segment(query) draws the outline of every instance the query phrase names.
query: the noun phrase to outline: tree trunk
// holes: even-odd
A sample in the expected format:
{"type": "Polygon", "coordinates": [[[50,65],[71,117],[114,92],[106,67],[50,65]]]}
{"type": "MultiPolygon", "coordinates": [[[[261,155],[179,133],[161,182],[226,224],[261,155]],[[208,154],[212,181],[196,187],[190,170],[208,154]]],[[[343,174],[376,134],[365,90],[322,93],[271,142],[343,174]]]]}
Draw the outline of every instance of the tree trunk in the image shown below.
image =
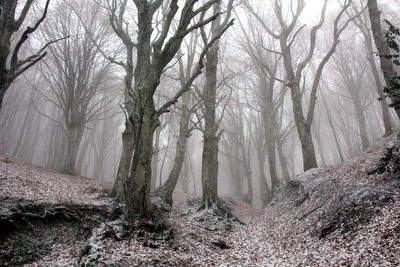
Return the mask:
{"type": "Polygon", "coordinates": [[[133,126],[130,120],[125,121],[125,129],[122,135],[122,150],[117,173],[116,179],[114,183],[113,188],[110,195],[117,198],[120,202],[124,201],[124,186],[126,186],[127,180],[129,176],[130,172],[131,165],[134,147],[134,139],[133,126]]]}
{"type": "Polygon", "coordinates": [[[189,152],[185,151],[185,158],[183,164],[182,178],[183,188],[183,192],[185,193],[189,193],[189,188],[190,182],[189,178],[190,174],[189,175],[190,168],[189,163],[190,157],[189,159],[188,153],[189,152]]]}
{"type": "Polygon", "coordinates": [[[324,167],[328,166],[326,159],[326,157],[323,152],[324,152],[323,147],[323,142],[321,139],[321,124],[317,125],[315,125],[317,129],[315,134],[315,138],[317,146],[317,147],[319,150],[320,156],[319,154],[320,162],[320,167],[324,167]]]}
{"type": "Polygon", "coordinates": [[[391,121],[390,122],[389,109],[385,99],[384,98],[383,86],[381,82],[376,64],[374,58],[373,53],[371,36],[366,34],[364,34],[365,44],[366,44],[367,56],[369,64],[370,64],[371,70],[373,74],[376,87],[376,91],[380,99],[382,99],[380,102],[384,127],[384,136],[387,136],[393,133],[393,127],[391,121]]]}
{"type": "Polygon", "coordinates": [[[70,175],[75,175],[77,174],[75,166],[76,162],[77,155],[79,147],[82,137],[83,133],[83,129],[82,128],[78,126],[73,125],[67,128],[68,132],[67,137],[67,151],[63,172],[70,175]]]}
{"type": "Polygon", "coordinates": [[[80,145],[81,149],[80,148],[80,153],[78,153],[77,158],[76,170],[80,173],[83,174],[83,171],[87,169],[83,166],[86,153],[87,149],[88,151],[89,141],[89,137],[83,140],[85,141],[80,145]]]}
{"type": "Polygon", "coordinates": [[[203,188],[202,197],[203,204],[207,207],[215,203],[219,202],[218,195],[217,196],[218,190],[217,182],[218,176],[218,143],[216,117],[216,98],[217,76],[218,54],[219,46],[217,41],[207,53],[206,58],[207,61],[205,67],[206,82],[203,95],[205,110],[205,123],[202,160],[202,190],[203,188]]]}
{"type": "Polygon", "coordinates": [[[292,100],[295,122],[297,131],[299,136],[302,149],[303,161],[303,165],[304,171],[314,168],[318,167],[315,154],[315,150],[312,138],[311,127],[306,121],[303,115],[301,100],[301,96],[299,87],[295,86],[290,86],[292,94],[292,100]]]}
{"type": "MultiPolygon", "coordinates": [[[[7,69],[4,63],[4,66],[0,66],[0,112],[2,109],[3,105],[3,101],[5,94],[5,93],[10,86],[10,84],[7,79],[8,70],[7,69]]],[[[2,62],[6,63],[6,59],[4,59],[3,60],[2,55],[0,55],[0,62],[2,62]]],[[[0,50],[5,48],[0,47],[0,50]]]]}
{"type": "Polygon", "coordinates": [[[270,189],[267,182],[267,177],[266,177],[264,168],[265,160],[264,149],[260,148],[257,148],[257,155],[259,167],[259,173],[260,193],[260,197],[263,204],[264,205],[266,205],[272,198],[271,190],[270,189]]]}
{"type": "Polygon", "coordinates": [[[162,189],[163,193],[163,200],[172,206],[172,195],[178,181],[183,164],[184,160],[187,140],[188,135],[189,115],[188,105],[190,98],[190,92],[186,92],[183,96],[182,103],[183,101],[182,110],[182,115],[180,123],[180,127],[179,134],[176,147],[176,153],[172,169],[169,176],[167,180],[164,184],[162,189]]]}
{"type": "Polygon", "coordinates": [[[338,134],[333,124],[333,120],[331,112],[328,107],[325,96],[321,90],[321,95],[324,105],[327,115],[328,122],[330,127],[332,131],[335,142],[339,155],[340,158],[340,162],[344,162],[345,158],[341,149],[338,138],[338,134]]]}
{"type": "Polygon", "coordinates": [[[232,191],[232,195],[235,196],[242,196],[242,188],[241,190],[242,184],[242,172],[241,163],[239,160],[239,155],[238,146],[233,144],[228,144],[233,146],[233,148],[231,148],[236,150],[232,153],[234,153],[234,157],[227,155],[227,157],[229,168],[232,184],[233,189],[232,191]]]}
{"type": "Polygon", "coordinates": [[[290,175],[289,173],[287,160],[283,152],[283,141],[282,141],[278,139],[277,142],[277,148],[279,159],[283,177],[283,182],[284,180],[285,184],[288,184],[290,180],[290,175]]]}
{"type": "Polygon", "coordinates": [[[9,55],[11,51],[11,42],[12,36],[17,29],[13,29],[13,24],[16,25],[16,21],[14,21],[14,17],[16,8],[15,9],[16,2],[12,1],[4,1],[1,7],[3,12],[7,14],[2,16],[2,23],[0,35],[1,38],[0,43],[0,111],[2,110],[3,104],[3,100],[5,93],[10,86],[11,83],[9,82],[8,77],[9,71],[7,67],[7,63],[9,60],[9,55]]]}
{"type": "Polygon", "coordinates": [[[152,171],[151,186],[151,190],[153,190],[156,188],[157,184],[158,165],[159,151],[159,146],[160,136],[162,129],[163,128],[159,127],[156,130],[155,135],[155,139],[153,147],[152,164],[152,171]]]}
{"type": "MultiPolygon", "coordinates": [[[[393,66],[391,59],[386,57],[386,56],[391,54],[390,49],[387,44],[384,38],[381,26],[380,16],[382,12],[378,9],[377,0],[368,0],[368,8],[372,32],[376,47],[380,56],[381,69],[384,75],[384,78],[387,86],[390,86],[391,82],[390,81],[391,78],[396,77],[396,73],[393,66]]],[[[395,109],[397,115],[400,119],[400,109],[395,109]]]]}
{"type": "Polygon", "coordinates": [[[366,119],[364,113],[364,111],[359,100],[359,98],[354,98],[356,99],[353,99],[355,107],[355,112],[358,123],[359,128],[362,147],[362,151],[366,150],[370,145],[368,138],[368,135],[366,123],[366,119]]]}
{"type": "Polygon", "coordinates": [[[265,125],[266,141],[267,154],[271,184],[271,191],[273,195],[277,189],[279,185],[279,183],[276,165],[276,152],[275,135],[275,131],[273,127],[274,124],[270,115],[271,113],[267,115],[267,120],[264,125],[265,125]]]}
{"type": "Polygon", "coordinates": [[[153,147],[153,137],[155,130],[160,124],[154,105],[153,99],[151,97],[143,110],[143,117],[139,120],[138,129],[138,133],[135,139],[135,147],[132,162],[131,173],[126,188],[128,192],[125,192],[126,204],[126,213],[128,217],[134,217],[138,216],[142,218],[151,218],[154,216],[150,201],[151,177],[151,166],[153,147]]]}

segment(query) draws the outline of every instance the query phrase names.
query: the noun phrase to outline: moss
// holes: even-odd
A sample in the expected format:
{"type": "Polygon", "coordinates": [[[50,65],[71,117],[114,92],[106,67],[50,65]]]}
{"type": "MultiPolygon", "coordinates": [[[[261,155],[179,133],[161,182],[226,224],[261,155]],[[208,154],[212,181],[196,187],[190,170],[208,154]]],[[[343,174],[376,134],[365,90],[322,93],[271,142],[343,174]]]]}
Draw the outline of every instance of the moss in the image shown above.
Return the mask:
{"type": "Polygon", "coordinates": [[[387,173],[392,175],[388,176],[389,177],[390,177],[398,179],[400,178],[400,156],[399,147],[398,145],[394,145],[387,148],[385,153],[383,157],[379,160],[377,167],[371,170],[367,171],[368,176],[369,175],[387,173]]]}

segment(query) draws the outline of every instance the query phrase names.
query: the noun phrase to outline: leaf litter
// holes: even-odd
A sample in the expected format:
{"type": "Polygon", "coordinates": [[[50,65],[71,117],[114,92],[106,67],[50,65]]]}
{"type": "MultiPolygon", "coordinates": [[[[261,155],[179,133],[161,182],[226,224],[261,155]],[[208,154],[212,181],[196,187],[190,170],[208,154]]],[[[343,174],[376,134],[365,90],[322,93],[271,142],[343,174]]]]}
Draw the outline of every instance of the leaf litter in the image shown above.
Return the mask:
{"type": "MultiPolygon", "coordinates": [[[[163,226],[157,230],[150,230],[159,227],[151,222],[146,222],[149,230],[143,231],[143,222],[135,222],[132,227],[119,219],[104,222],[92,231],[92,235],[71,244],[60,242],[54,243],[48,251],[25,266],[71,266],[75,264],[105,266],[159,265],[168,266],[202,266],[206,265],[227,266],[337,266],[341,265],[356,266],[400,266],[400,207],[399,180],[394,178],[388,179],[388,173],[369,175],[365,173],[378,163],[379,159],[385,152],[385,148],[399,142],[394,135],[383,140],[360,156],[352,159],[343,164],[310,171],[295,178],[291,185],[287,187],[267,206],[261,211],[256,210],[240,198],[224,198],[225,202],[244,224],[216,216],[209,210],[196,211],[199,196],[184,194],[174,194],[174,205],[171,211],[165,215],[163,226]]],[[[87,178],[63,175],[52,170],[31,165],[0,155],[0,198],[2,202],[25,201],[57,203],[62,202],[84,204],[113,206],[112,200],[106,196],[110,186],[87,178]]],[[[67,226],[59,224],[57,231],[61,237],[68,233],[67,226]]],[[[14,235],[3,241],[8,242],[14,235]]]]}

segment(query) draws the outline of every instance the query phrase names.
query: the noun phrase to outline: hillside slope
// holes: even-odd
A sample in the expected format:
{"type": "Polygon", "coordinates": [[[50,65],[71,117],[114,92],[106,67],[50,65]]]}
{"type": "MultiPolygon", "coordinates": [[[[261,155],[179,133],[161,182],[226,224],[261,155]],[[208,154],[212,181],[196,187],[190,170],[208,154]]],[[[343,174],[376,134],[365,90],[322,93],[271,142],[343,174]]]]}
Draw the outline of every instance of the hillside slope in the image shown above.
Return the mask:
{"type": "Polygon", "coordinates": [[[399,144],[398,137],[394,135],[383,140],[360,156],[341,165],[311,170],[293,179],[263,211],[256,211],[240,199],[226,198],[225,201],[244,224],[215,216],[208,211],[197,211],[200,197],[191,195],[175,195],[173,208],[160,223],[139,221],[128,224],[121,219],[121,210],[107,196],[106,186],[85,178],[66,176],[47,169],[36,167],[0,155],[0,266],[11,266],[25,264],[29,266],[71,266],[75,264],[82,266],[94,264],[100,266],[163,265],[195,266],[212,264],[221,265],[268,266],[336,266],[340,265],[361,266],[398,266],[400,251],[400,187],[399,178],[388,173],[367,175],[367,171],[375,167],[389,145],[399,144]]]}

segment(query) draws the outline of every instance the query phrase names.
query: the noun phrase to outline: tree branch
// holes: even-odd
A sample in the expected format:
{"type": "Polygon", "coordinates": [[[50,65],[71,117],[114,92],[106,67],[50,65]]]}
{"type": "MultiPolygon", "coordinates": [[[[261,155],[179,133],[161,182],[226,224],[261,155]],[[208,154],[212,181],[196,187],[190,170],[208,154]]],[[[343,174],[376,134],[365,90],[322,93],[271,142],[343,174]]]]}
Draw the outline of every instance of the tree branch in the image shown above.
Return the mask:
{"type": "Polygon", "coordinates": [[[187,91],[190,90],[190,87],[193,82],[202,72],[202,70],[204,66],[204,59],[208,50],[225,32],[229,27],[233,25],[234,20],[231,20],[211,41],[207,43],[207,44],[204,48],[199,58],[195,71],[182,87],[175,95],[170,101],[168,101],[157,110],[157,113],[160,115],[164,113],[168,112],[169,107],[177,102],[180,96],[187,91]]]}

